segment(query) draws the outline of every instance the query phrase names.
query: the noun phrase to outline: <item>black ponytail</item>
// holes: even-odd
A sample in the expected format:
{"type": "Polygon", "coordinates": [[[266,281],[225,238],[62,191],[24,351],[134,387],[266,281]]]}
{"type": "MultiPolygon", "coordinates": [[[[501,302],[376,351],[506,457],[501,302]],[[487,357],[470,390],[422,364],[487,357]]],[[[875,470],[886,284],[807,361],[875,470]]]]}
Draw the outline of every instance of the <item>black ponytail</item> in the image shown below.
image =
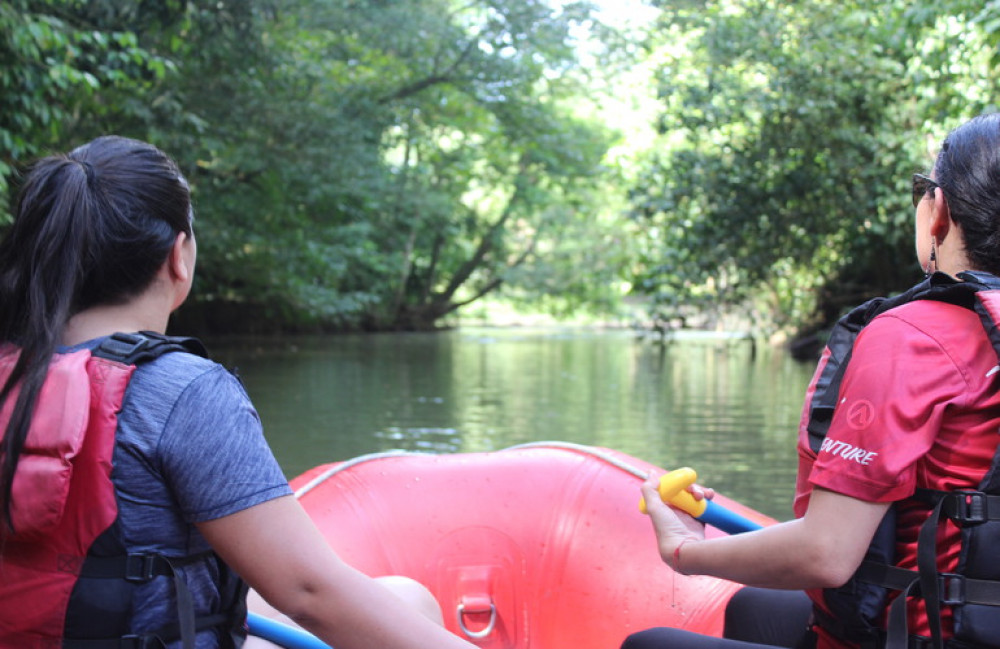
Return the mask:
{"type": "Polygon", "coordinates": [[[0,408],[18,390],[12,413],[0,443],[0,527],[13,531],[11,500],[14,476],[50,360],[61,339],[64,326],[73,315],[92,306],[124,303],[147,288],[169,253],[178,232],[191,233],[191,208],[188,187],[174,162],[150,144],[109,135],[65,154],[42,159],[32,167],[19,194],[12,223],[0,245],[0,344],[4,344],[3,353],[20,355],[0,391],[0,408]]]}

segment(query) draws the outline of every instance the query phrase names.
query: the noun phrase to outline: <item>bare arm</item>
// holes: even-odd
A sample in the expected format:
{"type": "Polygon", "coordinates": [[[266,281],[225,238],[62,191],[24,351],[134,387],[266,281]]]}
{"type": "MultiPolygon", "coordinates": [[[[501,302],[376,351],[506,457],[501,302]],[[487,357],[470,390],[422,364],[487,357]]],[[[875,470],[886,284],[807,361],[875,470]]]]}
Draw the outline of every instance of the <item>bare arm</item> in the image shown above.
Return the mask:
{"type": "Polygon", "coordinates": [[[266,502],[230,516],[198,524],[198,528],[220,556],[272,605],[327,643],[340,649],[364,649],[374,647],[389,649],[415,649],[419,648],[470,649],[474,647],[423,616],[373,580],[344,563],[334,552],[294,497],[288,496],[266,502]]]}
{"type": "Polygon", "coordinates": [[[642,486],[657,537],[660,554],[668,564],[673,565],[675,549],[683,542],[680,554],[680,571],[690,574],[706,574],[758,587],[793,589],[836,587],[847,581],[860,564],[889,503],[870,503],[823,489],[813,490],[808,509],[803,518],[774,525],[755,532],[705,540],[702,533],[692,531],[692,518],[663,504],[656,493],[656,480],[649,480],[642,486]]]}

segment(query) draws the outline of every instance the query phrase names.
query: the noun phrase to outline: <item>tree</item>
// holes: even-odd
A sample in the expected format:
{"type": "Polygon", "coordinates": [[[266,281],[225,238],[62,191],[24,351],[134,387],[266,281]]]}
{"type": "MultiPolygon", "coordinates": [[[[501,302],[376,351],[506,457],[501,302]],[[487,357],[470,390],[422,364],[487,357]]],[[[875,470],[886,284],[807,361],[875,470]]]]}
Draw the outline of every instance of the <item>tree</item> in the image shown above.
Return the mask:
{"type": "Polygon", "coordinates": [[[621,254],[616,217],[607,210],[609,173],[603,158],[613,136],[585,107],[591,102],[576,40],[584,33],[611,35],[591,18],[592,6],[578,1],[559,6],[538,0],[399,0],[251,0],[135,2],[124,0],[16,0],[15,9],[0,15],[16,63],[3,78],[10,125],[0,121],[0,138],[9,139],[2,172],[50,147],[59,151],[107,131],[149,140],[176,158],[193,189],[200,242],[199,271],[192,300],[180,314],[185,327],[206,331],[355,328],[382,329],[431,328],[457,309],[487,294],[508,290],[522,297],[550,291],[568,297],[551,303],[563,309],[613,295],[619,272],[611,256],[621,254]],[[584,277],[574,271],[583,259],[591,272],[584,277]]]}
{"type": "MultiPolygon", "coordinates": [[[[133,32],[126,26],[129,3],[100,0],[10,0],[0,5],[0,126],[0,224],[11,218],[5,207],[9,197],[11,180],[20,167],[37,156],[70,141],[76,125],[83,121],[96,121],[111,113],[128,110],[128,106],[117,107],[105,100],[112,94],[139,96],[173,67],[172,61],[140,47],[133,32]]],[[[168,12],[172,3],[164,3],[161,15],[168,12]]]]}
{"type": "Polygon", "coordinates": [[[912,172],[930,165],[925,136],[939,137],[949,125],[986,107],[994,84],[983,46],[983,9],[961,1],[929,11],[901,2],[803,2],[782,6],[756,0],[712,3],[662,2],[665,42],[681,45],[670,50],[660,75],[664,154],[652,157],[632,195],[636,218],[650,237],[640,287],[668,310],[695,301],[765,305],[777,326],[808,323],[817,307],[822,322],[829,322],[845,306],[908,286],[919,275],[912,255],[912,214],[905,188],[912,172]]]}
{"type": "MultiPolygon", "coordinates": [[[[570,27],[588,17],[590,8],[579,3],[556,10],[542,2],[413,0],[399,3],[363,2],[288,2],[280,13],[255,12],[260,48],[255,55],[253,84],[222,83],[227,95],[218,97],[208,86],[184,85],[185,104],[220,108],[231,116],[208,116],[213,148],[192,141],[197,161],[191,173],[198,190],[200,210],[211,228],[203,278],[217,290],[203,293],[199,316],[212,320],[220,313],[256,312],[293,325],[378,329],[427,329],[458,308],[525,276],[520,270],[537,261],[539,250],[559,250],[566,228],[580,229],[593,222],[600,205],[593,196],[610,138],[599,125],[574,113],[574,102],[583,101],[583,80],[576,76],[570,27]]],[[[214,75],[244,80],[250,76],[243,60],[229,55],[225,62],[213,64],[214,75]]]]}

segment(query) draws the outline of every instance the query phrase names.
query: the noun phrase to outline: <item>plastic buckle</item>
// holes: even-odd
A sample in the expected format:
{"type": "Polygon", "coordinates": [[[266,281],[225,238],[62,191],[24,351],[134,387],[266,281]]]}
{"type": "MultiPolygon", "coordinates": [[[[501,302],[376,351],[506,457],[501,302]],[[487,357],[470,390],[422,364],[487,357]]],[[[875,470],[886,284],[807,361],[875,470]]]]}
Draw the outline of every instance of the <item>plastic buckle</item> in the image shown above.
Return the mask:
{"type": "Polygon", "coordinates": [[[132,353],[148,344],[148,339],[144,337],[134,333],[116,332],[109,337],[110,340],[123,345],[132,353]]]}
{"type": "Polygon", "coordinates": [[[144,348],[149,344],[149,340],[143,336],[134,333],[116,332],[103,341],[98,349],[104,350],[120,358],[129,358],[136,353],[144,348]]]}
{"type": "Polygon", "coordinates": [[[965,525],[985,523],[988,519],[987,495],[979,491],[960,491],[952,494],[952,500],[955,504],[953,510],[947,514],[953,522],[965,525]]]}
{"type": "Polygon", "coordinates": [[[126,556],[125,573],[124,577],[127,581],[144,583],[150,581],[156,576],[154,571],[156,555],[152,554],[130,554],[126,556]]]}
{"type": "Polygon", "coordinates": [[[965,577],[954,573],[939,573],[939,584],[940,602],[945,605],[961,605],[966,602],[965,583],[965,577]]]}

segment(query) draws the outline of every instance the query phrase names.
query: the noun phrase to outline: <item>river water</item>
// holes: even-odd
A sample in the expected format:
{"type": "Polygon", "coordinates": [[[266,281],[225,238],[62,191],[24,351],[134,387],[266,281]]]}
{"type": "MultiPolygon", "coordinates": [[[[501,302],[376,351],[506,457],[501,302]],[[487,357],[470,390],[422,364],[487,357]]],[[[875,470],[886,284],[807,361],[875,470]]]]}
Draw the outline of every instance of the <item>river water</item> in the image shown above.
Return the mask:
{"type": "Polygon", "coordinates": [[[778,519],[789,519],[796,466],[795,439],[802,398],[814,366],[793,360],[786,352],[743,340],[691,334],[664,345],[638,339],[632,332],[544,328],[466,328],[440,333],[354,335],[215,342],[210,345],[217,360],[237,370],[260,413],[269,442],[289,479],[314,465],[394,449],[439,453],[490,451],[528,442],[553,440],[614,448],[666,468],[694,467],[702,483],[778,519]]]}

